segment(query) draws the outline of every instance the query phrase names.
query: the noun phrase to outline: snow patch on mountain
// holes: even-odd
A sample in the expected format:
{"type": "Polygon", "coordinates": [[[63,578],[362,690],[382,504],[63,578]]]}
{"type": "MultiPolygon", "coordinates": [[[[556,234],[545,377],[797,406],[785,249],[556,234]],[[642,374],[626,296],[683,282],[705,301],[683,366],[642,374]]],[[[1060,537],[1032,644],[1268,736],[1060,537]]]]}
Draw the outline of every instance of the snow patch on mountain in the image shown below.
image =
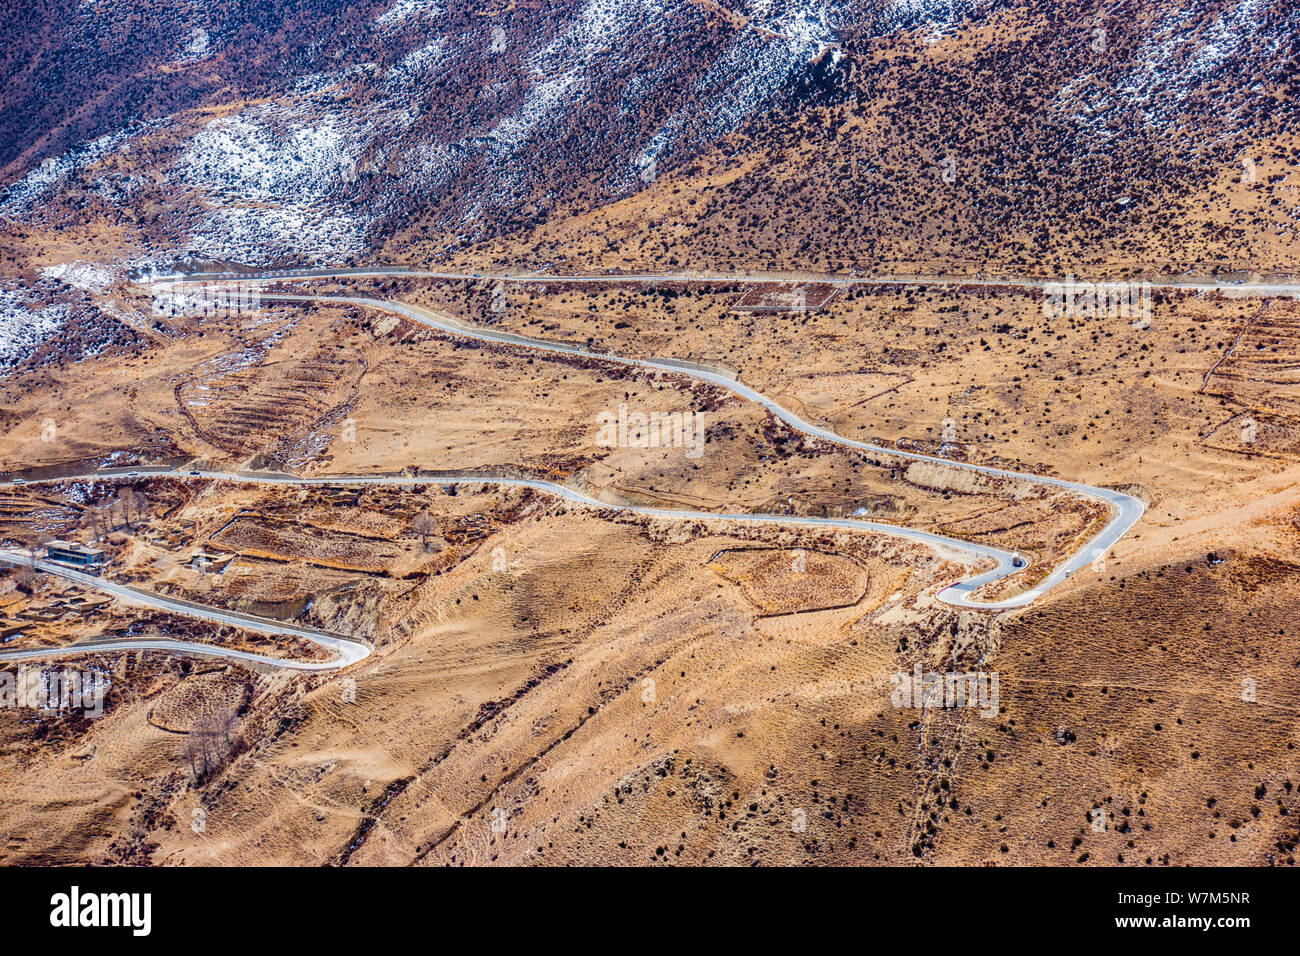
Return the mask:
{"type": "Polygon", "coordinates": [[[68,313],[67,305],[42,305],[31,302],[28,297],[16,291],[0,289],[0,362],[8,366],[23,358],[58,331],[66,320],[68,313]]]}
{"type": "Polygon", "coordinates": [[[588,0],[576,20],[556,38],[539,50],[526,56],[525,61],[536,79],[518,112],[499,121],[492,132],[494,139],[507,148],[518,148],[539,125],[557,116],[574,101],[575,91],[591,74],[592,68],[603,61],[607,50],[623,37],[638,20],[654,13],[657,4],[643,0],[588,0]]]}
{"type": "MultiPolygon", "coordinates": [[[[1229,66],[1236,58],[1248,58],[1263,68],[1255,72],[1257,79],[1265,79],[1285,41],[1285,16],[1277,19],[1283,26],[1269,25],[1264,15],[1270,0],[1242,0],[1229,8],[1217,9],[1218,5],[1201,0],[1189,6],[1167,12],[1156,20],[1149,34],[1132,57],[1132,65],[1118,80],[1108,82],[1092,71],[1078,77],[1065,86],[1057,96],[1057,105],[1079,99],[1083,108],[1071,117],[1101,143],[1115,137],[1125,121],[1122,114],[1135,108],[1149,126],[1164,126],[1175,121],[1190,96],[1214,80],[1215,71],[1222,68],[1237,74],[1242,68],[1229,66]]],[[[1103,48],[1097,56],[1107,55],[1103,48]]],[[[1096,35],[1104,40],[1104,32],[1096,35]]]]}
{"type": "Polygon", "coordinates": [[[207,31],[200,27],[193,30],[175,62],[175,64],[187,64],[197,62],[208,57],[211,51],[211,38],[207,31]]]}
{"type": "Polygon", "coordinates": [[[696,82],[689,99],[707,104],[705,109],[692,108],[676,111],[634,154],[630,165],[637,172],[675,150],[692,150],[704,142],[729,134],[768,103],[792,75],[827,51],[836,41],[834,21],[845,12],[824,5],[794,4],[778,9],[769,4],[758,10],[750,29],[740,30],[712,66],[696,82]]]}
{"type": "Polygon", "coordinates": [[[1135,57],[1136,65],[1130,76],[1117,85],[1129,100],[1142,106],[1148,121],[1167,120],[1167,108],[1179,105],[1206,79],[1213,69],[1244,50],[1266,58],[1279,50],[1284,37],[1279,34],[1261,35],[1263,0],[1243,0],[1231,9],[1217,13],[1208,27],[1202,31],[1190,28],[1189,23],[1203,14],[1205,7],[1170,12],[1160,20],[1135,57]]]}
{"type": "Polygon", "coordinates": [[[437,0],[396,0],[390,8],[375,20],[375,26],[382,32],[390,32],[403,28],[411,21],[432,19],[440,15],[443,11],[437,0]]]}
{"type": "Polygon", "coordinates": [[[388,71],[383,78],[382,85],[386,92],[391,93],[410,90],[428,83],[433,73],[441,67],[449,66],[451,57],[448,51],[449,40],[446,36],[441,36],[411,52],[388,71]]]}
{"type": "Polygon", "coordinates": [[[55,279],[80,290],[98,293],[117,281],[118,276],[112,268],[85,262],[66,263],[47,267],[40,270],[40,275],[45,278],[55,279]]]}
{"type": "Polygon", "coordinates": [[[877,33],[931,27],[926,40],[948,32],[961,23],[989,12],[997,5],[998,0],[892,0],[886,7],[876,25],[877,33]]]}
{"type": "Polygon", "coordinates": [[[142,131],[123,129],[85,143],[57,157],[50,157],[9,188],[8,194],[0,204],[0,215],[15,217],[28,213],[37,201],[53,189],[67,182],[74,174],[85,170],[128,143],[142,131]]]}
{"type": "Polygon", "coordinates": [[[192,251],[201,256],[260,264],[287,256],[297,259],[332,259],[353,257],[365,248],[366,219],[329,200],[340,185],[356,177],[357,145],[363,138],[342,112],[306,109],[302,103],[286,105],[268,105],[211,121],[191,139],[175,168],[184,184],[203,196],[203,221],[190,243],[192,251]]]}

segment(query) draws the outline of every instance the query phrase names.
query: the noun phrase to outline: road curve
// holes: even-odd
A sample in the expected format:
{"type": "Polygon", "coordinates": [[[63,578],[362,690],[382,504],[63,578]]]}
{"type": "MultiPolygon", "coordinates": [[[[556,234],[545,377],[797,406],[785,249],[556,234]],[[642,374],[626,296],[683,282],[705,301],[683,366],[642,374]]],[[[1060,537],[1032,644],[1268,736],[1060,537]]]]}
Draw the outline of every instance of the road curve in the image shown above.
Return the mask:
{"type": "MultiPolygon", "coordinates": [[[[300,637],[333,651],[337,657],[326,661],[308,661],[272,657],[225,647],[169,639],[121,638],[54,649],[18,649],[0,652],[0,661],[21,660],[128,649],[171,650],[305,671],[327,671],[345,667],[367,657],[372,651],[367,644],[350,637],[146,592],[74,570],[49,561],[33,560],[25,553],[0,549],[0,563],[32,567],[109,595],[126,603],[156,608],[198,619],[231,625],[259,633],[300,637]]],[[[49,484],[78,478],[70,477],[44,482],[49,484]]]]}
{"type": "MultiPolygon", "coordinates": [[[[1112,489],[915,453],[850,439],[806,421],[772,399],[738,381],[736,374],[684,359],[660,358],[638,359],[593,351],[579,345],[547,341],[474,325],[402,302],[365,297],[275,294],[260,298],[283,302],[348,304],[388,312],[441,332],[476,340],[571,355],[682,375],[712,384],[760,405],[794,429],[810,437],[857,450],[909,460],[935,463],[999,478],[1017,480],[1064,489],[1107,505],[1112,514],[1106,526],[1033,588],[997,601],[978,601],[972,596],[980,587],[1019,572],[1013,552],[901,526],[859,519],[770,514],[734,514],[609,504],[556,483],[532,479],[506,479],[472,474],[432,477],[383,475],[300,477],[291,475],[217,472],[146,472],[151,476],[259,483],[311,485],[422,485],[470,482],[537,489],[590,508],[665,518],[841,528],[899,537],[966,557],[972,563],[992,562],[992,568],[943,588],[936,596],[949,605],[985,610],[1002,610],[1026,606],[1113,546],[1140,518],[1146,508],[1139,499],[1112,489]]],[[[174,640],[127,639],[103,641],[59,649],[0,651],[0,660],[20,660],[113,650],[163,649],[308,671],[332,670],[348,666],[372,653],[367,645],[349,637],[173,599],[133,589],[10,551],[0,553],[0,562],[31,565],[127,601],[266,633],[299,636],[336,652],[332,661],[293,661],[214,646],[174,640]]],[[[167,277],[148,283],[158,290],[197,280],[254,282],[372,276],[401,276],[512,281],[644,281],[786,282],[799,280],[704,274],[613,276],[490,275],[398,270],[361,269],[306,272],[285,272],[251,276],[167,277]]],[[[78,480],[120,480],[134,475],[95,473],[23,482],[24,486],[78,480]]],[[[924,280],[926,284],[1042,286],[1041,281],[1007,282],[996,280],[924,280]]],[[[843,284],[913,283],[921,280],[855,277],[848,279],[808,279],[843,284]]],[[[1300,294],[1300,286],[1256,286],[1289,290],[1281,294],[1300,294]]],[[[1182,283],[1152,287],[1200,288],[1182,283]]],[[[1224,289],[1241,290],[1242,286],[1225,283],[1224,289]]],[[[16,487],[13,482],[2,482],[0,487],[16,487]]]]}
{"type": "MultiPolygon", "coordinates": [[[[477,483],[509,488],[527,488],[550,494],[581,506],[597,510],[680,520],[721,521],[788,526],[832,527],[898,537],[951,553],[972,563],[993,562],[992,570],[939,591],[939,597],[949,603],[982,608],[1002,605],[969,603],[962,600],[971,589],[1015,572],[1015,553],[994,547],[950,538],[923,530],[855,518],[832,518],[797,515],[692,511],[607,503],[561,484],[538,479],[504,478],[468,472],[433,477],[404,475],[339,475],[302,477],[291,474],[196,470],[146,472],[146,476],[195,481],[206,480],[251,484],[340,487],[374,485],[404,487],[477,483]]],[[[218,621],[270,633],[294,634],[345,651],[339,644],[366,648],[349,638],[182,601],[129,588],[46,561],[36,561],[36,567],[121,598],[204,619],[218,621]]],[[[129,475],[96,473],[30,480],[16,487],[12,482],[0,482],[0,488],[28,487],[82,480],[121,480],[129,475]]],[[[0,551],[0,563],[28,565],[31,560],[21,552],[0,551]]],[[[345,666],[366,655],[362,653],[334,666],[345,666]]]]}
{"type": "MultiPolygon", "coordinates": [[[[992,561],[992,569],[941,591],[939,597],[958,605],[970,590],[1015,572],[1013,552],[949,538],[929,532],[855,518],[820,518],[811,516],[693,511],[609,504],[560,484],[537,479],[498,478],[469,472],[433,477],[402,475],[345,475],[302,477],[289,474],[193,470],[189,471],[148,471],[142,475],[192,481],[210,480],[249,484],[339,486],[375,485],[403,487],[476,483],[541,491],[591,509],[673,519],[829,527],[901,537],[976,563],[992,561]]],[[[218,646],[167,639],[115,639],[54,649],[21,649],[0,652],[0,661],[25,660],[129,649],[169,650],[306,671],[339,670],[370,655],[369,646],[353,638],[141,591],[47,561],[33,561],[26,553],[0,550],[0,563],[37,568],[128,602],[265,633],[298,636],[335,651],[337,657],[329,661],[300,661],[270,657],[218,646]]],[[[22,488],[83,480],[113,481],[134,478],[131,474],[96,472],[0,484],[0,488],[22,488]]]]}
{"type": "MultiPolygon", "coordinates": [[[[941,600],[958,607],[999,610],[1025,606],[1109,550],[1142,516],[1146,506],[1138,499],[1123,492],[1047,476],[1041,476],[914,453],[850,439],[801,419],[796,413],[734,378],[682,359],[637,359],[593,351],[578,345],[545,341],[499,330],[475,326],[400,302],[366,297],[287,295],[262,295],[264,300],[348,304],[394,313],[435,330],[477,340],[587,357],[595,360],[679,374],[710,383],[761,405],[795,430],[809,436],[852,449],[915,461],[935,463],[1003,479],[1019,480],[1063,489],[1106,504],[1111,511],[1111,519],[1101,531],[1033,588],[998,601],[977,601],[971,594],[982,585],[1015,572],[1011,553],[986,548],[983,556],[1005,555],[1006,565],[997,572],[961,581],[938,593],[941,600]]],[[[976,547],[968,542],[886,524],[867,522],[871,529],[971,552],[976,547]]],[[[661,512],[668,515],[695,517],[695,512],[661,512]]],[[[812,519],[814,523],[833,524],[831,519],[812,519]]]]}

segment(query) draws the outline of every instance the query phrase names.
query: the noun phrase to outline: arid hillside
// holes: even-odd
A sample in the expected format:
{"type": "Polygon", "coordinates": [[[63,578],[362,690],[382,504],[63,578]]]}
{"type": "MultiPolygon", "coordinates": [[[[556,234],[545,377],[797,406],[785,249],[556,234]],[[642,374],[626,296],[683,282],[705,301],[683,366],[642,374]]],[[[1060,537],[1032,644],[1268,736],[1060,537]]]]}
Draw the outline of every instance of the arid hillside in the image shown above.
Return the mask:
{"type": "Polygon", "coordinates": [[[1297,12],[1291,0],[1180,0],[1112,5],[1040,0],[590,0],[514,3],[292,0],[270,5],[45,1],[0,28],[0,673],[0,864],[219,865],[1293,865],[1300,836],[1300,663],[1293,609],[1300,594],[1300,312],[1297,12]],[[58,696],[74,677],[96,706],[58,696]]]}
{"type": "Polygon", "coordinates": [[[6,242],[29,269],[77,258],[155,268],[183,255],[251,263],[493,261],[560,269],[689,267],[937,272],[1286,272],[1294,269],[1297,37],[1289,2],[1187,0],[1151,5],[1038,2],[759,4],[598,0],[573,4],[288,3],[270,14],[220,6],[195,23],[169,0],[151,0],[147,16],[64,11],[68,29],[35,34],[14,23],[4,113],[23,132],[0,159],[9,188],[0,205],[6,242]],[[100,49],[144,51],[147,61],[95,55],[100,49]]]}

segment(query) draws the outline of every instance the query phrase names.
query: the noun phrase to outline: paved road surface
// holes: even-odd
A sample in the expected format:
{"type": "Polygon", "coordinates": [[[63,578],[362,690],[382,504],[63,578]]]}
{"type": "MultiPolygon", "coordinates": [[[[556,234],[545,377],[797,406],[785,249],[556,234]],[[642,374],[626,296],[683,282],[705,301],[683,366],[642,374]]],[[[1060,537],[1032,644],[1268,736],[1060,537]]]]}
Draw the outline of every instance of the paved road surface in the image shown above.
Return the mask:
{"type": "MultiPolygon", "coordinates": [[[[997,601],[982,602],[971,598],[972,590],[1015,571],[1009,553],[987,549],[984,556],[1006,555],[1006,569],[1001,573],[969,579],[940,592],[940,599],[958,606],[988,609],[1003,609],[1025,606],[1107,551],[1138,521],[1146,508],[1139,499],[1119,491],[1056,478],[967,463],[880,446],[843,437],[830,430],[808,422],[770,398],[728,375],[666,359],[636,359],[592,351],[577,344],[551,343],[495,329],[472,326],[430,310],[399,302],[365,297],[271,295],[262,298],[284,301],[338,302],[395,313],[428,327],[463,337],[554,352],[582,355],[598,360],[684,375],[714,384],[748,400],[762,405],[778,418],[803,434],[853,449],[909,460],[930,462],[1004,479],[1016,479],[1064,489],[1106,504],[1113,513],[1109,522],[1097,535],[1031,590],[997,601]]],[[[932,543],[936,541],[969,552],[975,547],[970,543],[917,531],[869,522],[874,528],[932,543]]],[[[694,516],[684,512],[660,512],[667,515],[694,516]]]]}
{"type": "MultiPolygon", "coordinates": [[[[100,577],[83,573],[48,561],[38,560],[33,563],[38,570],[58,576],[109,595],[126,603],[157,608],[197,619],[232,625],[260,633],[301,637],[335,652],[334,660],[308,661],[272,657],[218,646],[166,639],[113,639],[56,650],[18,649],[0,652],[0,661],[34,659],[38,657],[63,656],[69,652],[88,653],[127,649],[159,649],[180,650],[215,657],[262,663],[290,669],[323,671],[346,667],[372,653],[366,644],[349,637],[287,623],[179,600],[125,586],[100,577]]],[[[30,556],[23,552],[0,550],[0,562],[11,565],[33,566],[30,556]]]]}
{"type": "MultiPolygon", "coordinates": [[[[870,453],[934,463],[996,477],[1056,487],[1105,503],[1112,513],[1107,526],[1033,588],[1003,600],[979,601],[971,595],[984,585],[1019,572],[1013,553],[912,528],[858,519],[766,514],[727,514],[618,505],[602,502],[559,484],[539,480],[498,478],[471,474],[435,478],[402,476],[332,476],[305,478],[290,475],[213,472],[174,475],[185,478],[280,484],[350,485],[357,484],[418,485],[476,482],[508,487],[530,487],[591,508],[667,518],[843,528],[900,537],[991,568],[940,590],[938,598],[954,606],[995,610],[1025,606],[1104,553],[1132,527],[1145,511],[1140,500],[1118,491],[1055,478],[954,461],[853,440],[806,421],[772,399],[738,381],[734,372],[685,359],[665,358],[638,359],[596,352],[577,344],[551,342],[466,323],[438,312],[404,303],[367,297],[306,295],[262,295],[266,300],[351,304],[397,314],[426,327],[477,340],[565,354],[679,374],[710,383],[759,404],[794,429],[810,437],[870,453]]],[[[39,561],[36,566],[124,600],[268,633],[298,635],[335,651],[337,657],[329,662],[289,661],[234,650],[170,640],[116,640],[70,649],[84,652],[138,648],[169,649],[307,670],[326,670],[348,666],[371,653],[366,645],[347,637],[153,595],[39,561]]],[[[200,276],[156,280],[153,287],[164,289],[207,278],[250,282],[335,277],[398,276],[540,282],[755,282],[826,281],[841,285],[905,284],[1043,287],[1045,280],[867,277],[763,276],[705,273],[606,275],[473,274],[396,269],[366,268],[265,273],[254,276],[200,276]]],[[[1254,294],[1300,294],[1300,285],[1218,283],[1206,284],[1168,280],[1152,287],[1254,294]]],[[[130,475],[95,473],[29,482],[34,484],[83,479],[114,480],[130,475]]],[[[49,651],[0,651],[0,659],[26,659],[51,655],[49,651]]],[[[27,557],[17,552],[0,552],[0,562],[28,563],[27,557]]]]}

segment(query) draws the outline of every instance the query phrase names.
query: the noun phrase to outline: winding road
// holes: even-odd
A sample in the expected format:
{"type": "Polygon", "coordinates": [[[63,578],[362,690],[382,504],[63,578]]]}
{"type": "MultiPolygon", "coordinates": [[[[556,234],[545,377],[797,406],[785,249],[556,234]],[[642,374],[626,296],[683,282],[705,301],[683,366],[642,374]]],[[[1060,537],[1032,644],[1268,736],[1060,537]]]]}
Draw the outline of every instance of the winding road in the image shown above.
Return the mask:
{"type": "MultiPolygon", "coordinates": [[[[347,636],[200,604],[144,591],[81,572],[50,561],[34,560],[25,553],[0,549],[0,563],[32,567],[109,595],[124,603],[161,609],[197,619],[231,625],[259,633],[303,638],[335,653],[335,659],[321,661],[280,658],[214,645],[160,638],[116,638],[87,642],[56,649],[17,649],[0,651],[0,661],[37,659],[43,657],[132,649],[169,650],[298,670],[315,671],[334,670],[362,660],[371,653],[370,645],[347,636]]],[[[76,480],[67,477],[56,481],[76,480]]]]}
{"type": "MultiPolygon", "coordinates": [[[[852,519],[799,519],[829,526],[852,527],[905,537],[933,545],[940,544],[999,562],[992,572],[959,582],[939,592],[939,599],[957,606],[994,610],[1023,607],[1110,549],[1140,518],[1146,509],[1141,500],[1117,490],[916,453],[850,439],[800,418],[796,413],[738,380],[733,373],[716,370],[690,360],[656,358],[638,359],[590,350],[580,345],[550,342],[499,330],[476,326],[410,304],[366,297],[263,295],[262,300],[348,304],[389,312],[438,331],[482,341],[586,357],[590,359],[683,375],[718,386],[762,407],[803,435],[853,449],[907,460],[935,463],[1002,479],[1019,480],[1063,489],[1106,504],[1113,514],[1106,527],[1032,589],[998,601],[979,602],[970,595],[977,588],[1019,570],[1013,563],[1014,554],[930,533],[877,522],[835,525],[852,519]]],[[[707,513],[639,509],[643,513],[694,518],[707,513]]],[[[794,522],[790,516],[755,516],[750,517],[794,522]]]]}
{"type": "MultiPolygon", "coordinates": [[[[1063,489],[1106,505],[1111,516],[1104,528],[1033,587],[1010,597],[989,601],[975,599],[975,590],[1023,570],[1014,553],[913,528],[854,518],[829,518],[776,514],[732,514],[611,504],[556,483],[531,479],[507,479],[469,473],[431,477],[400,475],[342,475],[311,477],[266,473],[203,471],[147,472],[148,476],[255,483],[309,485],[418,485],[475,483],[532,488],[588,508],[664,518],[840,528],[904,538],[976,565],[992,563],[990,568],[939,590],[937,598],[953,606],[985,610],[1002,610],[1026,606],[1110,549],[1140,518],[1146,508],[1138,498],[1113,489],[905,451],[846,438],[810,422],[738,380],[735,372],[683,358],[631,358],[478,326],[408,303],[360,296],[260,294],[263,301],[352,305],[390,313],[443,333],[497,344],[571,355],[690,377],[716,386],[762,406],[793,429],[809,437],[856,450],[912,461],[929,462],[993,477],[1063,489]]],[[[334,651],[336,658],[328,661],[293,661],[208,645],[164,639],[115,639],[56,649],[0,651],[0,661],[112,650],[162,649],[313,671],[340,669],[367,657],[371,647],[355,638],[173,599],[116,584],[40,560],[35,566],[123,600],[261,632],[301,637],[334,651]]],[[[514,282],[792,282],[802,278],[685,273],[662,275],[546,275],[480,274],[370,268],[362,269],[273,272],[250,275],[213,274],[155,279],[148,285],[165,292],[198,282],[253,283],[351,277],[406,277],[495,280],[514,282]]],[[[1040,280],[862,277],[821,278],[809,276],[801,280],[839,284],[897,284],[1014,286],[1039,289],[1048,283],[1040,280]]],[[[1300,285],[1197,284],[1171,281],[1151,287],[1298,295],[1300,285]]],[[[120,480],[133,475],[95,473],[25,482],[24,486],[73,480],[120,480]]],[[[0,551],[0,562],[30,565],[26,554],[0,551]]]]}

